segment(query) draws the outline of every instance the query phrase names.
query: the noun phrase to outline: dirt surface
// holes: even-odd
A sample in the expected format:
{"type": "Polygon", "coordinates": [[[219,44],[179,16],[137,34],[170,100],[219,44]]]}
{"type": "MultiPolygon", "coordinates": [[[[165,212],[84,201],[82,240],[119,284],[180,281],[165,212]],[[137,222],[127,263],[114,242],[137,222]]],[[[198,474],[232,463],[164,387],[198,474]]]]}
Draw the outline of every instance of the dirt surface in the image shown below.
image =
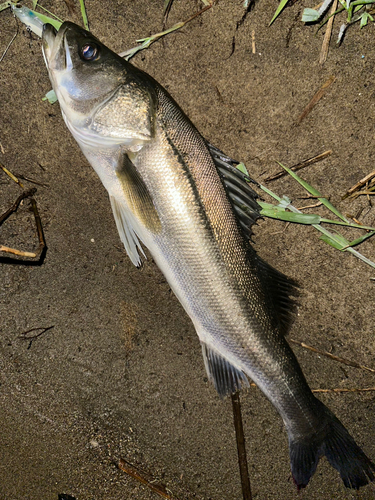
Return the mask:
{"type": "MultiPolygon", "coordinates": [[[[134,268],[121,247],[106,192],[66,128],[58,108],[40,100],[50,87],[39,40],[19,25],[19,33],[0,64],[0,161],[13,172],[41,182],[36,195],[48,249],[42,265],[23,265],[1,260],[0,391],[0,500],[56,500],[62,492],[81,500],[157,499],[156,495],[115,467],[122,456],[164,483],[180,499],[230,500],[242,498],[230,399],[221,401],[207,380],[198,339],[191,323],[151,258],[140,271],[134,268]],[[29,328],[52,327],[30,343],[21,337],[29,328]]],[[[278,170],[275,159],[290,166],[331,148],[331,157],[306,169],[302,175],[344,212],[356,215],[362,209],[361,222],[375,225],[375,212],[363,197],[352,203],[340,199],[345,190],[374,169],[375,133],[374,26],[350,30],[341,49],[332,41],[327,63],[322,68],[318,62],[323,35],[299,22],[303,7],[313,6],[306,0],[288,7],[272,28],[267,28],[278,2],[259,1],[241,26],[236,26],[243,16],[242,1],[223,1],[178,32],[135,57],[132,61],[164,85],[208,140],[236,159],[244,161],[253,177],[262,182],[267,175],[278,170]],[[307,118],[297,127],[294,122],[313,95],[332,74],[337,80],[307,118]],[[252,53],[252,31],[257,52],[252,53]]],[[[316,230],[264,219],[256,229],[255,246],[261,257],[302,284],[299,312],[289,337],[374,368],[374,271],[347,253],[341,253],[320,242],[316,230]]],[[[253,388],[241,397],[253,494],[256,499],[375,499],[375,486],[367,486],[356,496],[344,488],[338,475],[323,458],[308,488],[298,497],[290,476],[287,437],[280,417],[259,390],[253,388]]],[[[91,30],[116,52],[134,46],[135,40],[161,30],[163,1],[127,0],[86,0],[91,30]]],[[[375,427],[374,392],[323,395],[319,397],[336,413],[371,458],[375,459],[375,427]]],[[[373,374],[339,364],[293,345],[311,388],[362,388],[375,386],[373,374]]],[[[38,246],[31,212],[27,201],[1,228],[0,244],[27,250],[38,246]]],[[[0,171],[0,213],[6,211],[22,190],[0,171]]],[[[269,184],[276,193],[289,195],[297,206],[312,203],[298,199],[304,192],[290,177],[269,184]]],[[[0,13],[0,51],[1,55],[18,28],[9,10],[0,13]]],[[[168,25],[190,16],[201,6],[193,0],[175,0],[168,25]]],[[[63,1],[42,3],[64,19],[80,22],[79,13],[71,15],[63,1]]],[[[375,260],[373,240],[360,247],[361,252],[375,260]]]]}

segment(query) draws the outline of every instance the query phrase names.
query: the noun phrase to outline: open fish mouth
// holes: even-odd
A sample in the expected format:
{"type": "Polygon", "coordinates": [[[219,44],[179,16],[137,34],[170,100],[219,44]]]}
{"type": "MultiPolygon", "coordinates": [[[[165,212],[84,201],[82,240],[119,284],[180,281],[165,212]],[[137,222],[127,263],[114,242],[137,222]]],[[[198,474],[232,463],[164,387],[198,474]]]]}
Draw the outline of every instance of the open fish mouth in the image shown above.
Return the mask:
{"type": "Polygon", "coordinates": [[[45,24],[43,28],[42,39],[42,49],[45,62],[49,71],[63,71],[72,69],[70,50],[66,41],[65,34],[69,27],[65,22],[58,31],[50,24],[45,24]]]}

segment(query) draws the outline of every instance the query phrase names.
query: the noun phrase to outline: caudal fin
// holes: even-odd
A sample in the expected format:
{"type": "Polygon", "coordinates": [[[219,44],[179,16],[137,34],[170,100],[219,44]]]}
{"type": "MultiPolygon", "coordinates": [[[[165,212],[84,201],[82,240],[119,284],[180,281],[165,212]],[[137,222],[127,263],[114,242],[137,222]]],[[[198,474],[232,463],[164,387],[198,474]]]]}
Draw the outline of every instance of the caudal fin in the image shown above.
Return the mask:
{"type": "Polygon", "coordinates": [[[315,471],[320,457],[325,455],[332,466],[337,469],[344,483],[347,488],[357,489],[367,484],[375,479],[375,466],[356,443],[345,428],[329,409],[322,405],[324,413],[322,421],[322,428],[316,435],[307,440],[296,440],[290,439],[290,452],[291,468],[294,481],[298,489],[304,488],[308,483],[315,471]]]}

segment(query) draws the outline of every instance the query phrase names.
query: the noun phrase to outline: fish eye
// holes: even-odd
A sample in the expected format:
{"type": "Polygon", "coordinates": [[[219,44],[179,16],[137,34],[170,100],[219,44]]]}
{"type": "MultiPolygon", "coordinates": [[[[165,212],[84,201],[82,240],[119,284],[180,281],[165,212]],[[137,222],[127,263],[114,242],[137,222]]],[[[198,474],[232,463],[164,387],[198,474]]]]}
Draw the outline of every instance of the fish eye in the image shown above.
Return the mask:
{"type": "Polygon", "coordinates": [[[86,61],[92,61],[96,60],[99,56],[99,48],[96,44],[92,43],[88,43],[84,45],[83,45],[80,50],[80,57],[86,61]]]}

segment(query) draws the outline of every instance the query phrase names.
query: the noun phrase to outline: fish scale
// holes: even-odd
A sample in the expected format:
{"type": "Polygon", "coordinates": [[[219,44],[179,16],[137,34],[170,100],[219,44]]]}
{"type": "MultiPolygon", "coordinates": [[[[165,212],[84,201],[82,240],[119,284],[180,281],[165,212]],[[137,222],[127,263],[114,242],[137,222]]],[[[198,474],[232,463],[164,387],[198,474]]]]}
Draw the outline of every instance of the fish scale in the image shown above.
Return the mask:
{"type": "Polygon", "coordinates": [[[120,237],[131,260],[137,266],[142,265],[142,244],[148,249],[193,323],[201,342],[204,361],[208,376],[221,396],[237,391],[248,384],[247,376],[253,380],[279,412],[287,429],[292,474],[298,489],[305,487],[314,473],[322,454],[339,471],[345,486],[356,489],[374,480],[375,466],[329,409],[312,394],[299,365],[285,338],[292,316],[296,284],[264,262],[250,245],[251,226],[259,216],[255,195],[234,167],[237,163],[205,140],[171,97],[155,80],[119,57],[90,33],[71,23],[64,23],[58,33],[50,26],[45,27],[43,35],[43,51],[51,82],[59,101],[65,122],[108,192],[120,237]]]}

